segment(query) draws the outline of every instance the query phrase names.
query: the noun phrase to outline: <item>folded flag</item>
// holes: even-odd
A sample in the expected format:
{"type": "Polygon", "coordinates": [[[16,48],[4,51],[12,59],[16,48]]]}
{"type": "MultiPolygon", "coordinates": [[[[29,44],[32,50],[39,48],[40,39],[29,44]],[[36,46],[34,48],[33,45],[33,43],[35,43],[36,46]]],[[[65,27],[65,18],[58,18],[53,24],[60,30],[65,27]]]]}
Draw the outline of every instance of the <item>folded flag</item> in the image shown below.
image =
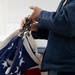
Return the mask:
{"type": "Polygon", "coordinates": [[[31,68],[33,69],[29,69],[22,74],[23,75],[41,75],[40,72],[39,68],[31,68]]]}
{"type": "Polygon", "coordinates": [[[26,40],[18,36],[15,36],[15,37],[11,39],[9,43],[3,48],[0,50],[0,74],[3,75],[41,75],[41,74],[38,62],[39,62],[37,58],[33,52],[33,50],[32,52],[30,48],[26,48],[25,45],[26,44],[28,43],[23,40],[26,40]]]}

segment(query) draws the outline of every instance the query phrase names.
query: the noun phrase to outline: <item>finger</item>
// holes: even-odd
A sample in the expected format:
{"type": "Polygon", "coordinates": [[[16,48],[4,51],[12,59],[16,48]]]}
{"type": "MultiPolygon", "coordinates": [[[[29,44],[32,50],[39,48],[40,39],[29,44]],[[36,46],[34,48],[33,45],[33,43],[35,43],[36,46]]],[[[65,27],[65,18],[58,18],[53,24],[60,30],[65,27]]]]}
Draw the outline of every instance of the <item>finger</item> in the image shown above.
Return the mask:
{"type": "Polygon", "coordinates": [[[26,22],[26,16],[23,20],[23,24],[27,23],[26,22]]]}
{"type": "Polygon", "coordinates": [[[21,22],[20,28],[22,29],[24,24],[23,23],[23,19],[21,22]]]}
{"type": "Polygon", "coordinates": [[[35,6],[30,6],[29,8],[33,10],[35,10],[35,6]]]}
{"type": "Polygon", "coordinates": [[[37,31],[37,24],[33,23],[35,24],[31,24],[30,26],[30,30],[33,31],[37,31]]]}
{"type": "Polygon", "coordinates": [[[35,22],[34,19],[30,25],[31,26],[36,24],[36,20],[35,22]]]}
{"type": "Polygon", "coordinates": [[[21,23],[23,26],[26,22],[26,17],[24,19],[23,18],[21,23]]]}
{"type": "Polygon", "coordinates": [[[22,27],[24,25],[24,21],[22,19],[21,24],[22,27]]]}
{"type": "Polygon", "coordinates": [[[29,8],[34,11],[32,13],[29,17],[29,19],[33,19],[35,8],[35,6],[31,6],[29,8]]]}
{"type": "Polygon", "coordinates": [[[25,23],[24,18],[21,22],[21,24],[20,28],[22,29],[25,23]]]}

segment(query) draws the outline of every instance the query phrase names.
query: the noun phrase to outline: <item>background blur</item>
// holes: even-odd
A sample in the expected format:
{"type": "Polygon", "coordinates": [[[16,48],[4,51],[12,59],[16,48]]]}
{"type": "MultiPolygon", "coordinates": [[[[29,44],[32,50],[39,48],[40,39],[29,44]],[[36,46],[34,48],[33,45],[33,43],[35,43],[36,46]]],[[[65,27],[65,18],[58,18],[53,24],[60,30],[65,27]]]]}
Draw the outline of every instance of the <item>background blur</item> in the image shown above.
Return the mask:
{"type": "Polygon", "coordinates": [[[29,16],[27,15],[31,14],[32,10],[29,9],[29,6],[33,5],[38,6],[43,9],[46,10],[51,11],[55,11],[57,8],[59,4],[60,0],[0,0],[0,41],[4,40],[5,38],[11,34],[11,33],[20,28],[20,25],[21,21],[24,17],[25,16],[29,16]]]}

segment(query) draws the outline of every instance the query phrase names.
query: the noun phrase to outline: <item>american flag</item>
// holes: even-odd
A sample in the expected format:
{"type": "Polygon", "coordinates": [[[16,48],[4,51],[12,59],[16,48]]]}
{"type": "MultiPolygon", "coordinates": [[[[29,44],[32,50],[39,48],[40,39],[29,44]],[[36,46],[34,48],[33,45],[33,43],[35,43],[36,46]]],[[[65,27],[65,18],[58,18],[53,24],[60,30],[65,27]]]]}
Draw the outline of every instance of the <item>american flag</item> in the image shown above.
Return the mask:
{"type": "Polygon", "coordinates": [[[18,36],[16,36],[12,38],[7,44],[7,45],[4,46],[0,51],[0,75],[41,75],[40,69],[39,66],[38,62],[39,64],[39,62],[36,56],[35,57],[35,53],[29,48],[27,50],[27,47],[26,49],[27,45],[26,46],[25,48],[25,44],[27,44],[28,43],[27,42],[23,40],[26,40],[18,36]]]}

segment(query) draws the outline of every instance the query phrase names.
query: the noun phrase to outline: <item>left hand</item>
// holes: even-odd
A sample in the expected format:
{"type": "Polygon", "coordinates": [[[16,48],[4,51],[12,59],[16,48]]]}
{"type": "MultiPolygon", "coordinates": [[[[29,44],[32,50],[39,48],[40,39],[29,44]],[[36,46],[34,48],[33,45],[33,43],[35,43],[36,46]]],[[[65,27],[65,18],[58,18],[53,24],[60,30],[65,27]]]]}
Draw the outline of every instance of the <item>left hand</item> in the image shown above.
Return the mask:
{"type": "MultiPolygon", "coordinates": [[[[39,22],[33,21],[30,25],[30,30],[33,31],[37,31],[38,29],[38,25],[37,27],[38,23],[39,22]]],[[[21,22],[20,29],[23,29],[23,27],[26,22],[26,17],[24,17],[21,22]]]]}

